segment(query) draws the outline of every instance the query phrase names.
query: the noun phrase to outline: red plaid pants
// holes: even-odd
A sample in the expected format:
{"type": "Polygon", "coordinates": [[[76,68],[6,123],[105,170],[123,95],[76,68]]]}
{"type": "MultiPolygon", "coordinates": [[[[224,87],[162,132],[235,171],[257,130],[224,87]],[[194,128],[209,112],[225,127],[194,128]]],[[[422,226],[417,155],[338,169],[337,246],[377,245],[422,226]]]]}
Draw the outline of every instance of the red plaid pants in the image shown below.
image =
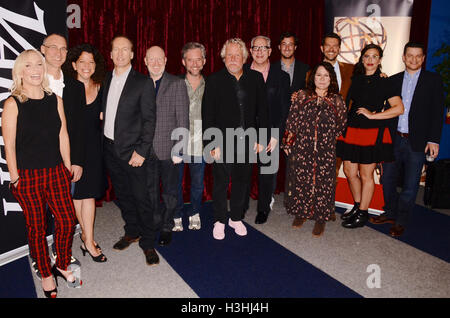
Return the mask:
{"type": "Polygon", "coordinates": [[[56,267],[66,270],[71,260],[74,229],[76,222],[76,216],[74,207],[70,192],[70,173],[62,163],[57,166],[52,168],[34,169],[19,169],[19,174],[20,178],[17,187],[11,186],[11,190],[23,210],[28,231],[28,241],[30,250],[30,254],[34,257],[42,277],[47,277],[51,275],[51,264],[49,256],[47,240],[45,236],[47,223],[46,216],[46,203],[49,206],[55,220],[55,227],[54,238],[57,256],[56,263],[56,267]]]}

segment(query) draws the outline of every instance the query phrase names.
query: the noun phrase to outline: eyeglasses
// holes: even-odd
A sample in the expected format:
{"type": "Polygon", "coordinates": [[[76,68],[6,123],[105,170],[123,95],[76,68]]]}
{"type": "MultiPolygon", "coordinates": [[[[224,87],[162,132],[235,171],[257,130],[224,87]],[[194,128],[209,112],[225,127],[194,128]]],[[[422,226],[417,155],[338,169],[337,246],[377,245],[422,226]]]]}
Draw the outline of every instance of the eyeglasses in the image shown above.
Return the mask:
{"type": "Polygon", "coordinates": [[[66,47],[63,47],[59,48],[55,45],[49,45],[51,46],[43,45],[44,46],[50,50],[48,51],[57,52],[55,51],[60,51],[62,53],[67,53],[68,51],[66,47]]]}
{"type": "Polygon", "coordinates": [[[250,48],[254,51],[266,51],[271,48],[268,46],[254,46],[250,48]]]}

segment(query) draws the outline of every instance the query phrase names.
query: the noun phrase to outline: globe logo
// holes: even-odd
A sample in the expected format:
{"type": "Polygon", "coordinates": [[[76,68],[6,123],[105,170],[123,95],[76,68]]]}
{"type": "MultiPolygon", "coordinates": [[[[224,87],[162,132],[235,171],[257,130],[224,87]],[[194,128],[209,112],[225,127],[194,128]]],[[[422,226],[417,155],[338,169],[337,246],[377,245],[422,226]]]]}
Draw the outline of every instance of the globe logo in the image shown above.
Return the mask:
{"type": "Polygon", "coordinates": [[[339,56],[341,61],[346,63],[355,64],[357,63],[362,49],[368,44],[372,43],[380,46],[384,50],[387,43],[387,33],[381,22],[379,17],[346,17],[340,18],[335,22],[335,31],[342,39],[340,55],[339,56]]]}

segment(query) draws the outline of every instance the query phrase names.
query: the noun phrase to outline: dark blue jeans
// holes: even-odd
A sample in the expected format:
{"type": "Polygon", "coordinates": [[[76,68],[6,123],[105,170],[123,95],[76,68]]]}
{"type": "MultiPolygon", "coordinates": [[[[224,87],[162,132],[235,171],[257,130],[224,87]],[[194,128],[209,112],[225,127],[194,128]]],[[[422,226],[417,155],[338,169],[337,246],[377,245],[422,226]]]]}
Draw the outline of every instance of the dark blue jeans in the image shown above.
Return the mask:
{"type": "Polygon", "coordinates": [[[425,155],[424,151],[420,152],[416,152],[412,151],[408,138],[402,137],[395,135],[393,140],[394,144],[394,148],[395,162],[383,163],[383,173],[382,178],[383,192],[385,204],[384,209],[387,217],[395,219],[397,224],[405,227],[407,224],[409,213],[414,207],[419,186],[422,169],[425,161],[425,155]],[[404,173],[403,182],[400,193],[397,191],[398,179],[401,170],[404,173]]]}
{"type": "MultiPolygon", "coordinates": [[[[199,213],[202,205],[202,201],[204,186],[204,178],[205,162],[202,157],[191,157],[191,163],[187,163],[190,172],[191,184],[190,198],[192,205],[192,210],[189,210],[189,216],[199,213]]],[[[183,179],[185,166],[182,162],[179,166],[178,194],[178,200],[176,210],[175,208],[174,218],[181,218],[184,203],[183,196],[183,179]]]]}

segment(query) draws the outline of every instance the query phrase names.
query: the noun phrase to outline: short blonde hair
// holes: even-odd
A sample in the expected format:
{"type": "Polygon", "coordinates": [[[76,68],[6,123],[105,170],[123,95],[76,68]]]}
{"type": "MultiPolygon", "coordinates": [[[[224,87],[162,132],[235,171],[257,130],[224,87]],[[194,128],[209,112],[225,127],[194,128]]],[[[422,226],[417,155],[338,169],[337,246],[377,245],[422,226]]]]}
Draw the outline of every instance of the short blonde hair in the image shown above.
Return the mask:
{"type": "Polygon", "coordinates": [[[12,74],[13,84],[10,90],[11,91],[11,95],[17,97],[21,103],[28,101],[28,97],[24,94],[23,89],[22,74],[25,64],[26,58],[32,54],[37,54],[41,58],[44,68],[43,80],[41,86],[45,93],[51,96],[52,92],[49,86],[45,61],[43,55],[38,51],[34,49],[29,49],[22,52],[16,59],[12,70],[12,74]]]}
{"type": "Polygon", "coordinates": [[[227,40],[223,46],[220,55],[223,60],[224,60],[226,55],[226,51],[227,45],[232,44],[236,44],[240,46],[244,61],[245,64],[249,54],[245,44],[240,38],[230,38],[232,39],[227,40]]]}

